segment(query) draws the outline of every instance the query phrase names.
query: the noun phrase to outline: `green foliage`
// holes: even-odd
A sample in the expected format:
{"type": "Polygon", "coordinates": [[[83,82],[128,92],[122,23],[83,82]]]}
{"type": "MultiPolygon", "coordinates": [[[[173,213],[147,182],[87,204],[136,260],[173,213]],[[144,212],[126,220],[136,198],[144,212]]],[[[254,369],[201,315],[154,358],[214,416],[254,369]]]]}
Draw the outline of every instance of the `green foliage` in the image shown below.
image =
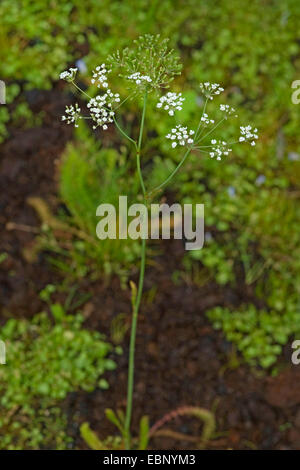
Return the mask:
{"type": "MultiPolygon", "coordinates": [[[[204,160],[191,162],[185,174],[179,174],[177,181],[177,193],[183,202],[204,203],[205,207],[206,239],[203,250],[188,253],[185,258],[185,267],[199,282],[204,283],[210,280],[215,280],[222,285],[252,285],[256,295],[266,304],[266,309],[272,311],[270,318],[276,318],[277,329],[288,330],[290,335],[298,333],[298,324],[294,322],[294,317],[299,315],[299,285],[300,280],[299,257],[300,236],[297,227],[300,216],[298,198],[295,192],[293,172],[298,173],[299,162],[286,159],[271,161],[264,178],[260,177],[262,170],[262,162],[249,156],[244,163],[237,154],[229,164],[222,161],[220,165],[204,160]],[[194,264],[198,259],[201,264],[200,275],[194,264]],[[193,182],[192,177],[197,179],[197,187],[193,182]]],[[[256,361],[262,365],[270,364],[264,353],[257,347],[256,340],[257,336],[265,337],[264,326],[258,321],[249,324],[248,334],[249,348],[256,357],[256,361]]],[[[273,359],[280,354],[281,349],[276,327],[264,345],[273,359]]],[[[231,321],[235,331],[234,319],[245,321],[243,310],[238,309],[232,314],[224,315],[224,320],[221,324],[226,335],[231,321]]],[[[283,336],[288,342],[288,334],[283,336]]],[[[235,336],[233,342],[238,343],[235,336]]],[[[250,357],[254,364],[254,357],[250,357]]],[[[246,352],[244,356],[249,359],[246,352]]],[[[272,328],[272,322],[268,328],[272,328]]]]}
{"type": "Polygon", "coordinates": [[[116,239],[99,240],[96,235],[96,226],[99,220],[96,214],[97,207],[102,203],[109,203],[118,208],[118,195],[128,195],[128,205],[137,192],[137,186],[138,182],[134,175],[130,174],[125,155],[119,155],[116,150],[101,148],[95,139],[83,125],[78,130],[77,140],[68,146],[61,165],[60,178],[60,190],[61,196],[72,216],[67,219],[70,225],[78,228],[81,232],[82,238],[75,241],[68,252],[61,250],[57,246],[57,251],[62,255],[62,259],[69,259],[64,264],[65,268],[69,263],[70,272],[76,272],[78,276],[84,276],[90,273],[103,273],[108,276],[116,272],[124,282],[127,278],[128,274],[136,262],[139,256],[139,248],[133,240],[129,239],[124,240],[116,239]]]}
{"type": "Polygon", "coordinates": [[[207,312],[208,317],[212,320],[213,326],[217,329],[222,329],[227,339],[235,344],[247,362],[252,365],[258,365],[267,368],[274,364],[278,356],[282,350],[282,346],[286,344],[291,335],[300,333],[300,316],[297,310],[280,313],[274,310],[270,311],[260,310],[251,304],[232,311],[226,308],[217,307],[207,312]]]}
{"type": "Polygon", "coordinates": [[[122,450],[122,438],[119,436],[109,436],[103,441],[99,439],[96,433],[92,431],[88,423],[83,423],[80,428],[80,433],[82,438],[86,443],[90,449],[95,450],[122,450]]]}
{"type": "MultiPolygon", "coordinates": [[[[124,427],[125,417],[121,409],[115,412],[111,409],[106,409],[105,412],[106,418],[117,428],[121,435],[117,436],[107,436],[104,440],[100,440],[96,433],[92,431],[88,423],[83,423],[80,428],[81,437],[92,450],[124,450],[125,446],[125,431],[124,427]]],[[[143,416],[140,421],[140,429],[138,438],[134,439],[133,440],[134,449],[143,450],[147,449],[149,438],[149,420],[147,416],[143,416]]]]}
{"type": "MultiPolygon", "coordinates": [[[[23,91],[35,88],[50,88],[61,70],[81,58],[89,69],[99,64],[99,60],[147,32],[156,34],[162,31],[171,38],[170,45],[180,53],[184,66],[183,74],[172,83],[172,91],[181,91],[186,98],[184,109],[178,115],[178,120],[187,122],[199,114],[202,98],[195,92],[185,92],[183,84],[196,85],[201,81],[217,81],[225,87],[229,103],[238,109],[240,120],[246,123],[254,121],[259,130],[261,144],[251,150],[236,149],[228,162],[215,162],[193,156],[186,163],[184,169],[175,179],[174,196],[177,202],[204,203],[207,238],[203,251],[187,253],[184,268],[202,283],[216,281],[222,285],[252,285],[256,294],[279,319],[299,311],[299,216],[300,136],[298,130],[299,106],[292,104],[290,84],[300,75],[299,4],[297,0],[268,1],[255,0],[242,5],[240,0],[182,1],[166,0],[162,2],[141,0],[138,5],[134,1],[92,0],[83,3],[78,0],[53,0],[50,8],[45,8],[42,1],[21,0],[0,2],[1,27],[0,40],[1,77],[7,84],[8,101],[19,100],[23,91]],[[262,184],[257,179],[262,176],[266,178],[262,184]]],[[[79,237],[69,251],[52,242],[61,256],[55,260],[61,268],[82,276],[101,267],[105,273],[120,272],[123,280],[136,259],[135,244],[118,246],[118,241],[93,242],[79,237]],[[86,266],[86,250],[90,261],[86,266]]],[[[77,148],[70,146],[68,152],[74,154],[66,171],[67,187],[65,200],[73,215],[72,223],[93,239],[95,232],[94,209],[100,202],[97,197],[90,204],[90,184],[71,185],[71,162],[82,177],[87,178],[89,167],[94,168],[94,163],[86,162],[83,170],[80,166],[89,152],[82,148],[93,145],[91,137],[87,144],[76,141],[77,148]],[[79,204],[76,199],[76,190],[82,193],[79,204]]],[[[150,99],[146,125],[148,129],[142,164],[148,176],[147,187],[151,188],[165,179],[178,161],[179,156],[170,152],[163,136],[167,133],[171,121],[159,119],[150,99]]],[[[141,59],[150,64],[150,53],[138,47],[139,60],[128,53],[128,62],[132,69],[141,65],[141,59]]],[[[114,152],[102,148],[95,152],[105,162],[112,160],[122,167],[114,152]]],[[[0,107],[0,134],[5,135],[9,114],[6,107],[0,107]]],[[[135,105],[127,101],[126,126],[134,126],[132,115],[135,105]]],[[[98,193],[107,177],[103,167],[98,193]]],[[[233,121],[228,128],[228,135],[237,131],[233,121]]],[[[87,80],[83,71],[78,77],[87,85],[87,80]]]]}
{"type": "Polygon", "coordinates": [[[87,423],[83,423],[80,428],[80,432],[83,439],[88,445],[92,450],[106,450],[106,446],[100,440],[97,436],[90,428],[89,424],[87,423]]]}
{"type": "Polygon", "coordinates": [[[58,404],[72,391],[83,390],[89,392],[93,391],[97,386],[107,388],[107,383],[102,377],[103,373],[114,369],[117,365],[108,356],[112,349],[111,345],[105,341],[103,335],[82,328],[83,317],[79,315],[67,315],[60,304],[54,304],[51,308],[54,320],[54,324],[46,313],[41,313],[30,320],[9,319],[0,331],[0,337],[6,343],[7,357],[7,364],[0,367],[0,392],[1,396],[0,425],[1,432],[0,443],[0,449],[8,449],[65,448],[70,441],[66,433],[66,419],[58,404]]]}

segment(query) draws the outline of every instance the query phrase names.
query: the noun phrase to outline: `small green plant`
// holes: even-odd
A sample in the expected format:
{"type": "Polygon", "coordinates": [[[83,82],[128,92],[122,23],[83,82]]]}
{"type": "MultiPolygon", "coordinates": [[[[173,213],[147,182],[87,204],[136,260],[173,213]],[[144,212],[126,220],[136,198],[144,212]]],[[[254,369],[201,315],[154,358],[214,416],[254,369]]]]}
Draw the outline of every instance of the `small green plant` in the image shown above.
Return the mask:
{"type": "MultiPolygon", "coordinates": [[[[102,442],[91,429],[88,423],[83,423],[80,428],[81,436],[91,449],[96,450],[121,450],[125,448],[126,444],[125,416],[122,410],[117,410],[116,414],[112,409],[106,409],[105,414],[106,414],[106,418],[114,424],[120,433],[120,436],[108,436],[102,442]]],[[[149,436],[149,421],[147,416],[143,416],[140,421],[140,430],[138,438],[132,440],[132,448],[139,450],[146,450],[147,448],[149,436]]]]}
{"type": "MultiPolygon", "coordinates": [[[[239,135],[229,142],[220,137],[216,138],[214,133],[219,126],[231,118],[237,117],[235,109],[227,104],[220,103],[218,111],[219,115],[217,121],[207,114],[209,103],[225,90],[217,83],[205,82],[199,85],[200,91],[203,97],[203,111],[199,113],[193,130],[182,124],[173,125],[165,137],[170,143],[171,149],[182,148],[183,153],[177,165],[164,181],[153,188],[146,188],[141,165],[141,157],[144,156],[143,141],[145,130],[145,122],[148,105],[155,103],[149,100],[153,91],[157,98],[161,89],[167,88],[174,78],[180,71],[179,58],[173,50],[167,50],[167,42],[158,36],[147,35],[134,41],[131,49],[126,49],[108,57],[107,64],[103,63],[95,68],[92,74],[91,85],[99,92],[93,97],[79,86],[75,80],[78,72],[77,67],[73,67],[61,73],[60,78],[73,85],[88,101],[87,106],[89,114],[84,116],[78,103],[66,107],[62,120],[77,127],[82,119],[90,120],[94,129],[106,131],[110,125],[114,124],[120,133],[131,145],[134,151],[136,160],[136,167],[143,202],[145,207],[168,185],[192,153],[207,155],[212,159],[220,160],[229,156],[234,145],[248,143],[254,147],[258,138],[257,131],[250,125],[239,127],[239,135]],[[130,136],[117,118],[121,106],[133,97],[142,98],[140,123],[138,136],[130,136]],[[128,90],[127,96],[121,101],[120,94],[112,91],[109,84],[113,79],[115,73],[119,73],[115,79],[119,83],[122,78],[128,90]]],[[[141,239],[141,256],[139,282],[137,288],[132,282],[132,308],[133,312],[130,341],[127,399],[127,405],[123,431],[125,438],[126,449],[131,449],[131,438],[130,431],[133,395],[135,344],[138,315],[143,289],[146,259],[146,242],[147,234],[141,231],[139,235],[141,239]]],[[[165,112],[169,118],[179,113],[182,109],[185,98],[179,93],[169,91],[157,99],[156,106],[159,112],[165,112]]]]}
{"type": "Polygon", "coordinates": [[[68,223],[70,227],[76,227],[81,238],[77,237],[69,250],[59,249],[60,243],[56,252],[61,253],[61,261],[66,260],[66,264],[70,266],[70,271],[74,271],[83,276],[103,273],[107,276],[118,274],[123,285],[124,285],[139,256],[139,249],[131,239],[121,240],[114,240],[106,239],[99,242],[96,236],[96,226],[98,221],[95,211],[95,207],[104,202],[117,205],[118,193],[126,193],[130,199],[135,198],[138,191],[138,182],[134,177],[130,177],[130,169],[126,160],[113,149],[101,148],[86,126],[79,126],[75,143],[69,145],[62,160],[60,171],[60,190],[61,196],[71,214],[71,218],[64,215],[63,220],[68,223]],[[67,259],[71,257],[71,265],[67,259]]]}
{"type": "MultiPolygon", "coordinates": [[[[169,437],[176,440],[188,440],[197,444],[197,447],[203,448],[213,436],[216,426],[214,414],[211,411],[198,407],[185,406],[177,409],[165,415],[150,428],[149,424],[149,420],[147,416],[143,416],[140,421],[139,437],[132,440],[132,448],[139,450],[147,450],[150,439],[154,437],[169,437]],[[203,428],[200,436],[189,436],[164,428],[165,425],[175,419],[183,416],[188,416],[195,417],[203,423],[203,428]]],[[[121,450],[125,448],[126,444],[126,440],[125,417],[124,413],[119,409],[116,414],[112,409],[106,409],[106,418],[113,423],[120,432],[120,436],[110,436],[102,442],[95,433],[90,428],[89,423],[83,423],[80,428],[81,435],[83,439],[89,446],[92,450],[121,450]]]]}
{"type": "Polygon", "coordinates": [[[217,307],[208,311],[207,316],[212,321],[214,328],[223,330],[227,340],[235,344],[247,362],[252,365],[259,365],[266,369],[275,363],[278,356],[282,351],[282,346],[286,344],[290,336],[300,333],[300,318],[298,310],[290,311],[286,311],[282,314],[273,310],[273,311],[260,310],[251,304],[232,311],[227,308],[217,307]]]}
{"type": "Polygon", "coordinates": [[[74,315],[68,315],[60,304],[51,304],[52,320],[45,312],[36,316],[31,320],[22,320],[10,319],[0,330],[0,339],[6,343],[7,357],[7,364],[0,367],[0,427],[1,431],[0,444],[0,449],[23,449],[52,448],[63,449],[71,442],[66,433],[66,418],[60,407],[60,402],[72,391],[83,390],[89,392],[98,387],[105,389],[109,386],[103,375],[106,371],[114,370],[117,364],[108,356],[113,352],[113,348],[100,333],[82,328],[83,318],[80,314],[74,315]]]}
{"type": "MultiPolygon", "coordinates": [[[[289,174],[293,168],[296,175],[298,168],[295,162],[285,163],[281,161],[269,162],[273,168],[269,168],[265,176],[260,173],[261,162],[248,157],[247,166],[237,155],[229,165],[219,166],[209,166],[210,161],[193,162],[193,168],[187,168],[185,174],[179,174],[174,186],[176,196],[185,202],[195,202],[200,199],[204,202],[206,213],[206,238],[205,249],[186,253],[184,259],[185,271],[197,282],[203,284],[209,281],[214,281],[223,286],[251,292],[264,307],[264,318],[268,315],[271,323],[276,317],[276,332],[270,327],[270,334],[268,340],[262,340],[265,346],[252,348],[251,364],[273,364],[291,335],[298,334],[298,323],[294,318],[299,317],[299,251],[300,235],[296,227],[300,216],[297,192],[294,197],[293,183],[289,174]],[[284,333],[288,328],[289,334],[281,336],[286,342],[277,340],[280,327],[284,333]],[[192,176],[198,177],[198,185],[193,184],[192,176]],[[262,352],[264,348],[269,349],[268,357],[262,352]]],[[[245,307],[241,305],[230,314],[220,314],[221,328],[227,337],[231,322],[231,329],[236,330],[235,322],[244,323],[248,313],[255,311],[257,320],[248,324],[247,336],[251,345],[258,336],[264,337],[266,333],[260,319],[261,315],[254,305],[245,307]]],[[[249,361],[250,355],[242,353],[249,361]]],[[[237,344],[236,335],[232,341],[237,344]]]]}

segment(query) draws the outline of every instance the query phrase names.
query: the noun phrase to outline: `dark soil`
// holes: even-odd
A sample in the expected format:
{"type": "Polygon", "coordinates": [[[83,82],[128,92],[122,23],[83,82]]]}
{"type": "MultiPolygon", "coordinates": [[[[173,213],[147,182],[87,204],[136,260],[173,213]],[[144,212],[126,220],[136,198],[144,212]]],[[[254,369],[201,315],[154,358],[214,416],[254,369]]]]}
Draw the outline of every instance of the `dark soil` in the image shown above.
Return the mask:
{"type": "MultiPolygon", "coordinates": [[[[166,241],[161,244],[161,254],[154,265],[147,267],[144,295],[138,328],[133,420],[134,434],[138,432],[139,419],[146,413],[152,425],[165,414],[181,406],[199,406],[213,411],[217,421],[217,433],[206,448],[229,449],[300,449],[300,367],[291,367],[289,347],[280,360],[279,375],[272,377],[244,365],[221,333],[214,331],[205,315],[205,310],[216,305],[234,305],[251,299],[251,291],[242,285],[237,289],[221,288],[212,284],[200,288],[189,283],[174,284],[171,273],[181,265],[183,248],[180,242],[166,241]]],[[[37,293],[48,283],[59,283],[63,276],[52,269],[42,253],[33,264],[24,259],[24,249],[32,247],[39,221],[34,211],[26,202],[27,196],[38,196],[46,200],[54,211],[57,205],[56,163],[73,131],[58,121],[67,99],[58,89],[51,92],[34,93],[30,96],[31,104],[36,111],[43,110],[46,117],[42,127],[25,130],[11,130],[11,138],[1,147],[0,174],[0,226],[1,230],[0,253],[6,252],[9,256],[0,266],[1,323],[9,317],[32,316],[44,307],[37,293]]],[[[118,368],[107,376],[110,386],[109,390],[71,394],[64,405],[69,417],[69,432],[75,438],[75,448],[87,448],[79,436],[79,424],[86,420],[102,439],[116,431],[104,416],[105,408],[124,408],[126,403],[127,358],[128,332],[123,341],[124,355],[116,357],[118,368]]],[[[81,281],[77,291],[93,295],[83,307],[87,326],[111,335],[111,321],[117,314],[124,313],[130,324],[130,294],[120,288],[119,281],[115,278],[110,283],[81,281]]],[[[202,426],[195,418],[181,417],[167,425],[168,429],[191,436],[200,436],[202,426]]],[[[153,449],[190,449],[196,446],[188,440],[177,440],[161,437],[152,439],[150,444],[153,449]]]]}

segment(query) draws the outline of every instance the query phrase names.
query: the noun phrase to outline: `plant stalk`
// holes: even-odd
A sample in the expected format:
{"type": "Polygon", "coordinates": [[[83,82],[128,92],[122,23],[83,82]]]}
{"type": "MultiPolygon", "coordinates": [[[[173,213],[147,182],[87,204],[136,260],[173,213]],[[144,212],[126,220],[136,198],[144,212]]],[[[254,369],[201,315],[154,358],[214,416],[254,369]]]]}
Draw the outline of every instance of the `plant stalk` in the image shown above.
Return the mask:
{"type": "MultiPolygon", "coordinates": [[[[131,446],[131,436],[130,431],[132,410],[134,379],[135,353],[136,334],[139,310],[142,294],[144,281],[146,254],[146,234],[142,234],[141,257],[139,280],[137,294],[133,310],[130,340],[129,353],[128,379],[127,392],[127,401],[125,421],[124,431],[125,437],[125,446],[126,450],[130,450],[131,446]]],[[[140,165],[140,156],[144,126],[147,101],[147,90],[145,91],[141,123],[137,147],[137,152],[136,156],[137,160],[137,170],[144,199],[144,203],[146,203],[146,192],[143,178],[140,165]]]]}

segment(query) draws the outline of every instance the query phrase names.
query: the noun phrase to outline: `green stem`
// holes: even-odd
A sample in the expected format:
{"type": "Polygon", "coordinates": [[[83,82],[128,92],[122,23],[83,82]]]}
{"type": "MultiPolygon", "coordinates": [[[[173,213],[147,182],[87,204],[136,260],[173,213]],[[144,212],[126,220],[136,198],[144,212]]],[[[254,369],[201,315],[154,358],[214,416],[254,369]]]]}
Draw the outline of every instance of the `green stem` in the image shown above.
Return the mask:
{"type": "Polygon", "coordinates": [[[135,148],[137,148],[137,145],[135,140],[134,140],[129,136],[127,134],[121,127],[118,123],[114,115],[113,119],[116,126],[120,133],[127,139],[132,143],[134,144],[135,148]]]}
{"type": "Polygon", "coordinates": [[[83,90],[73,81],[70,83],[72,83],[74,87],[88,98],[89,98],[90,101],[91,97],[92,96],[90,96],[83,90]]]}
{"type": "Polygon", "coordinates": [[[149,196],[150,196],[161,189],[163,187],[172,179],[184,163],[190,153],[192,149],[193,148],[189,148],[184,155],[182,159],[173,171],[166,180],[152,190],[149,194],[149,196]]]}
{"type": "MultiPolygon", "coordinates": [[[[158,191],[167,184],[169,183],[169,182],[175,175],[184,163],[186,159],[190,153],[192,149],[192,147],[190,147],[186,152],[181,160],[174,170],[165,181],[164,181],[158,186],[153,189],[149,194],[149,196],[153,195],[154,193],[158,191]]],[[[199,121],[195,135],[194,141],[196,142],[198,136],[200,137],[199,133],[202,121],[202,118],[206,110],[207,105],[208,101],[208,97],[206,99],[202,113],[201,117],[199,121]]]]}
{"type": "MultiPolygon", "coordinates": [[[[133,313],[131,329],[129,352],[128,382],[127,389],[127,403],[124,429],[125,439],[125,446],[128,451],[131,447],[131,439],[130,430],[132,410],[134,379],[135,351],[136,336],[139,308],[143,289],[145,269],[146,253],[146,238],[146,234],[142,234],[141,259],[138,289],[136,298],[133,309],[133,313]]],[[[142,116],[140,130],[137,147],[137,169],[144,198],[144,202],[146,202],[145,196],[146,192],[140,165],[140,156],[143,134],[147,100],[147,90],[144,96],[144,100],[142,116]]]]}
{"type": "Polygon", "coordinates": [[[202,118],[206,110],[207,105],[208,101],[208,97],[207,97],[204,105],[201,117],[199,121],[199,123],[195,134],[195,138],[194,141],[195,139],[195,143],[198,137],[200,138],[201,134],[203,130],[203,127],[200,133],[199,135],[199,133],[202,121],[202,118]]]}
{"type": "Polygon", "coordinates": [[[210,131],[203,136],[201,140],[203,140],[215,130],[225,119],[226,118],[222,118],[210,131]]]}
{"type": "Polygon", "coordinates": [[[130,430],[132,410],[134,380],[135,346],[139,307],[143,288],[145,270],[146,250],[146,239],[142,239],[140,272],[138,289],[136,301],[133,309],[133,313],[130,338],[129,357],[128,379],[127,392],[127,402],[125,422],[125,444],[126,450],[130,450],[131,444],[131,439],[130,430]]]}

